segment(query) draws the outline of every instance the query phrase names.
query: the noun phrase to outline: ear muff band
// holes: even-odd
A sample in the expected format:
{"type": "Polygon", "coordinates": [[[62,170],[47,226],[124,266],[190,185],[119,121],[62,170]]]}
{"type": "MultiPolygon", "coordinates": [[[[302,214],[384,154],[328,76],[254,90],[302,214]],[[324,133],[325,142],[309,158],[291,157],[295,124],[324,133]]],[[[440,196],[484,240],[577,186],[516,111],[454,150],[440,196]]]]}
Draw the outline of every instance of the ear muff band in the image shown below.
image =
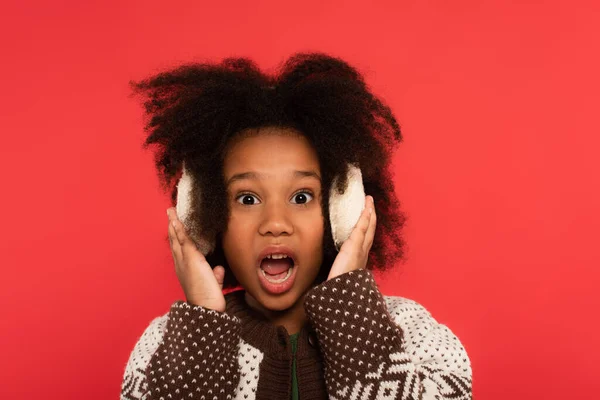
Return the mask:
{"type": "MultiPolygon", "coordinates": [[[[357,167],[353,165],[349,165],[346,189],[343,194],[339,194],[335,189],[337,185],[337,179],[334,180],[329,194],[329,205],[330,221],[334,242],[337,250],[339,250],[342,244],[348,239],[362,212],[365,206],[365,195],[361,170],[357,167]]],[[[183,173],[177,185],[177,199],[176,210],[179,218],[185,226],[189,226],[189,220],[192,198],[191,194],[194,183],[192,176],[186,170],[183,165],[183,173]]],[[[202,254],[206,255],[213,251],[215,244],[208,241],[191,233],[191,237],[202,254]]]]}

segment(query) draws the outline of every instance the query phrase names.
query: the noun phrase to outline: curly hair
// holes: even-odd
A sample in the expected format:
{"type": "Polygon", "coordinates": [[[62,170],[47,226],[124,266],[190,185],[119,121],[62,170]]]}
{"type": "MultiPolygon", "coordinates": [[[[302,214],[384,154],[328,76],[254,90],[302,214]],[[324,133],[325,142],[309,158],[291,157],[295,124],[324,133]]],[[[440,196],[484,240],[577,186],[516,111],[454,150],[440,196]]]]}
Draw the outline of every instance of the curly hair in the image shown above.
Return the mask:
{"type": "MultiPolygon", "coordinates": [[[[131,84],[134,94],[142,96],[147,119],[145,130],[148,134],[143,147],[153,146],[156,166],[163,190],[171,192],[171,203],[176,203],[176,183],[181,175],[183,162],[196,183],[193,191],[188,230],[217,244],[215,250],[206,257],[210,265],[222,265],[228,270],[220,239],[226,227],[229,213],[223,171],[224,157],[231,139],[250,128],[278,127],[296,130],[305,136],[315,149],[320,163],[323,193],[328,194],[336,176],[340,178],[335,189],[342,194],[349,163],[361,168],[366,193],[373,196],[378,216],[378,224],[367,268],[384,270],[403,260],[405,245],[401,232],[406,218],[395,195],[390,164],[392,151],[402,140],[400,127],[389,107],[372,93],[357,70],[341,59],[322,53],[296,53],[284,62],[276,74],[266,74],[259,69],[254,61],[247,58],[227,58],[218,63],[195,63],[182,65],[131,84]]],[[[337,253],[333,240],[329,220],[329,196],[324,195],[321,202],[325,226],[323,263],[318,280],[324,281],[337,253]]],[[[232,274],[226,274],[225,288],[237,285],[232,274]]]]}

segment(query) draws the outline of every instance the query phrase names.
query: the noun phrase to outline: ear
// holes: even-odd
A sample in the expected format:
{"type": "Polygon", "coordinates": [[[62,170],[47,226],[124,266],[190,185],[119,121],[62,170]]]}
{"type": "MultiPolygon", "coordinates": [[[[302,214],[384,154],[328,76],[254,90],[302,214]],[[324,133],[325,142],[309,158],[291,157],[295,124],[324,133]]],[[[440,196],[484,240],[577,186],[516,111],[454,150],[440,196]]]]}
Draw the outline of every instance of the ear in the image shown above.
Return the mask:
{"type": "Polygon", "coordinates": [[[329,204],[330,222],[334,241],[337,251],[349,237],[354,227],[358,221],[365,206],[365,194],[361,170],[357,167],[353,165],[349,165],[349,169],[347,177],[347,189],[343,194],[339,194],[335,189],[338,178],[335,178],[330,189],[329,200],[329,204]]]}
{"type": "MultiPolygon", "coordinates": [[[[191,210],[192,195],[192,190],[194,183],[192,176],[187,172],[183,164],[183,173],[177,185],[177,197],[176,212],[181,222],[187,227],[189,227],[189,218],[191,210]]],[[[207,241],[190,232],[190,236],[195,243],[199,251],[204,255],[206,255],[214,250],[214,244],[207,241]]]]}

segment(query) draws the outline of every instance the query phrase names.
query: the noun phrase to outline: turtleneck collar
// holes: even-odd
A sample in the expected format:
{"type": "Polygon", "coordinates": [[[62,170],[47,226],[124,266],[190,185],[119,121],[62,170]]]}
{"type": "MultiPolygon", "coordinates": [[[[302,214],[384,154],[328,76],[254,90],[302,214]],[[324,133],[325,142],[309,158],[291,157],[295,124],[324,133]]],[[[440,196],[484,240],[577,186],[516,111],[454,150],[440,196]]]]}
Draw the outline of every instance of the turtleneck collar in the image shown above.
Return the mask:
{"type": "MultiPolygon", "coordinates": [[[[290,360],[292,356],[292,349],[288,332],[283,326],[277,326],[270,322],[266,317],[256,310],[250,307],[245,300],[245,290],[239,290],[225,295],[226,303],[226,312],[239,318],[242,326],[241,336],[246,342],[260,350],[268,357],[283,360],[290,360]]],[[[314,357],[320,356],[315,332],[308,322],[306,323],[299,332],[298,337],[298,345],[296,355],[297,358],[314,357]]]]}

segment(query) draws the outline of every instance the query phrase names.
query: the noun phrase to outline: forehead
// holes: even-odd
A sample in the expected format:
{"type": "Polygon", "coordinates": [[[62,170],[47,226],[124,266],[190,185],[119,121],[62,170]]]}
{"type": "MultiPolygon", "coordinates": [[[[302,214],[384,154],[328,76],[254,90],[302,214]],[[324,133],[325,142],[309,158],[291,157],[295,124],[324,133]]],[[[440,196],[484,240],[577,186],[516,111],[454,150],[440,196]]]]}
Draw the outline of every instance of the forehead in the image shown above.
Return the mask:
{"type": "Polygon", "coordinates": [[[238,173],[254,172],[270,176],[288,174],[292,171],[313,171],[320,175],[318,157],[316,152],[306,137],[294,130],[282,128],[260,128],[262,129],[241,133],[230,145],[227,150],[224,161],[224,172],[226,178],[238,173]]]}

